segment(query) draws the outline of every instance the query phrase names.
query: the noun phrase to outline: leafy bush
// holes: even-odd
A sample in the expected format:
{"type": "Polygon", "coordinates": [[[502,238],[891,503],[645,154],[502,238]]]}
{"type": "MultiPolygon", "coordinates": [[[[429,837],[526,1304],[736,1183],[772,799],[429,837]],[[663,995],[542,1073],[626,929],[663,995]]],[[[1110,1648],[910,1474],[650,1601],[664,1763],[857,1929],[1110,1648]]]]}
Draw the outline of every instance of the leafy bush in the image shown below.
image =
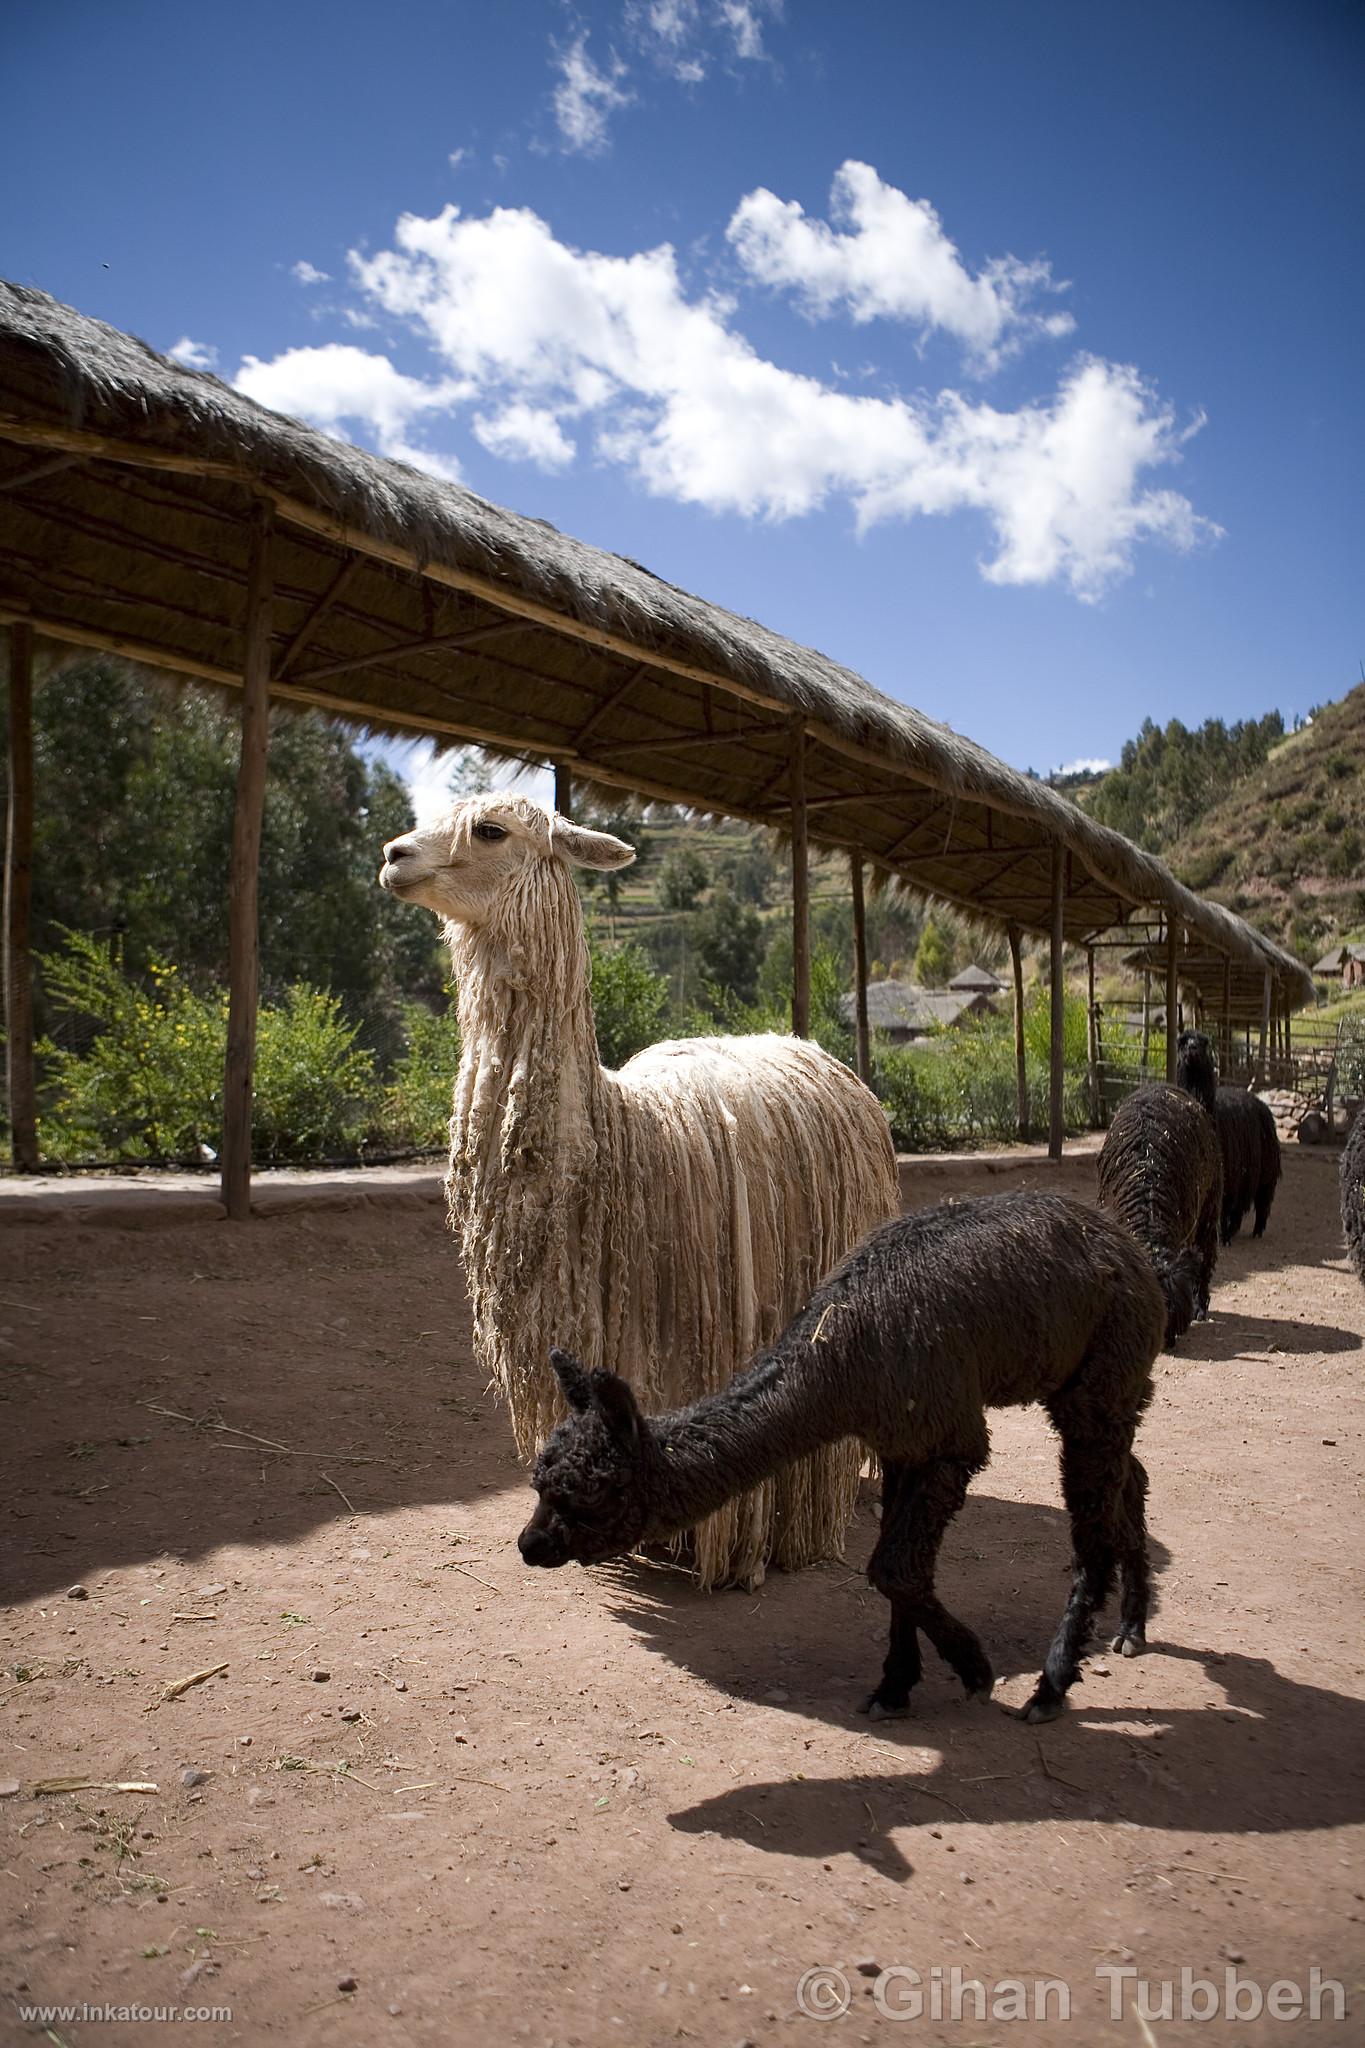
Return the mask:
{"type": "MultiPolygon", "coordinates": [[[[41,1150],[56,1160],[198,1160],[221,1144],[222,1085],[227,1029],[227,998],[220,990],[198,995],[170,963],[152,962],[148,987],[126,974],[119,943],[104,944],[82,933],[65,932],[63,952],[41,957],[48,999],[59,1015],[60,1038],[48,1037],[39,1048],[42,1067],[41,1150]]],[[[311,1158],[358,1150],[369,1120],[374,1078],[373,1054],[355,1044],[356,1027],[346,1022],[339,999],[300,982],[288,990],[282,1003],[259,1012],[253,1120],[255,1151],[264,1160],[311,1158]]]]}
{"type": "Polygon", "coordinates": [[[591,948],[591,987],[601,1065],[613,1071],[637,1053],[667,1035],[664,1022],[669,1002],[668,979],[655,971],[643,949],[633,943],[610,949],[591,948]]]}
{"type": "Polygon", "coordinates": [[[356,1044],[358,1027],[346,1020],[339,997],[300,982],[287,990],[282,1004],[258,1012],[253,1115],[253,1154],[266,1162],[293,1162],[349,1155],[362,1148],[370,1121],[376,1081],[374,1053],[356,1044]]]}
{"type": "Polygon", "coordinates": [[[125,975],[119,941],[104,945],[85,934],[64,930],[64,952],[39,956],[49,1004],[63,1015],[65,1044],[46,1037],[38,1046],[43,1082],[38,1138],[43,1155],[56,1160],[198,1159],[201,1145],[219,1146],[221,1130],[221,1098],[228,1004],[221,994],[201,998],[186,986],[173,965],[153,961],[150,990],[125,975]],[[71,1039],[88,1036],[93,1025],[93,1040],[83,1052],[71,1039]]]}
{"type": "Polygon", "coordinates": [[[458,1017],[453,1001],[439,1012],[418,1001],[403,1005],[401,1016],[401,1049],[383,1093],[373,1140],[383,1150],[444,1150],[447,1144],[454,1080],[462,1053],[458,1017]]]}
{"type": "MultiPolygon", "coordinates": [[[[984,1018],[936,1033],[918,1045],[878,1048],[873,1082],[888,1112],[897,1144],[906,1150],[927,1150],[985,1141],[1008,1142],[1017,1136],[1018,1104],[1012,1025],[1006,1018],[984,1018]]],[[[1063,1117],[1068,1129],[1084,1128],[1090,1121],[1087,1032],[1084,1001],[1068,995],[1064,1015],[1063,1117]]],[[[1049,1116],[1050,1010],[1048,991],[1037,991],[1025,1014],[1025,1043],[1030,1122],[1034,1132],[1046,1130],[1049,1116]]]]}

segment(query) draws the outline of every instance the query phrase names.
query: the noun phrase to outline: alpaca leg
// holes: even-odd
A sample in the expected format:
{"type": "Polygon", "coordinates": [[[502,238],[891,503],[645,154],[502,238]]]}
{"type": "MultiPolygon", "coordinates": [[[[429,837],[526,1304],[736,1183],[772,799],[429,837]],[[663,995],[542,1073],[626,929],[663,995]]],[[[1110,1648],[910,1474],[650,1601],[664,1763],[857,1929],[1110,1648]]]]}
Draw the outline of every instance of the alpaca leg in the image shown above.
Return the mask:
{"type": "Polygon", "coordinates": [[[1119,1627],[1111,1642],[1111,1649],[1129,1658],[1140,1654],[1146,1645],[1146,1624],[1150,1606],[1150,1566],[1147,1548],[1145,1505],[1148,1484],[1145,1469],[1136,1457],[1130,1455],[1121,1506],[1119,1539],[1122,1586],[1119,1627]]]}
{"type": "Polygon", "coordinates": [[[1211,1192],[1201,1213],[1194,1237],[1194,1246],[1200,1257],[1201,1271],[1195,1320],[1206,1320],[1209,1312],[1211,1283],[1217,1259],[1220,1211],[1220,1193],[1216,1190],[1211,1192]]]}
{"type": "MultiPolygon", "coordinates": [[[[1072,1526],[1075,1573],[1071,1596],[1034,1691],[1021,1716],[1031,1723],[1050,1721],[1061,1712],[1068,1689],[1080,1677],[1079,1660],[1090,1639],[1094,1617],[1110,1592],[1119,1555],[1130,1558],[1132,1547],[1123,1534],[1132,1430],[1096,1414],[1084,1401],[1059,1396],[1047,1404],[1062,1439],[1061,1467],[1063,1491],[1072,1526]]],[[[1141,1600],[1134,1576],[1135,1598],[1141,1600]]]]}
{"type": "Polygon", "coordinates": [[[882,1533],[868,1568],[869,1581],[888,1597],[892,1607],[891,1641],[881,1684],[865,1703],[864,1711],[878,1718],[905,1713],[910,1690],[922,1674],[917,1634],[921,1630],[962,1681],[971,1697],[989,1697],[994,1673],[978,1638],[943,1607],[934,1594],[934,1573],[943,1534],[964,1501],[970,1478],[987,1460],[984,1442],[978,1454],[964,1458],[945,1458],[921,1466],[888,1468],[884,1493],[882,1533]]]}
{"type": "Polygon", "coordinates": [[[1264,1233],[1275,1194],[1276,1184],[1273,1180],[1258,1187],[1255,1199],[1255,1217],[1253,1237],[1260,1238],[1264,1233]]]}

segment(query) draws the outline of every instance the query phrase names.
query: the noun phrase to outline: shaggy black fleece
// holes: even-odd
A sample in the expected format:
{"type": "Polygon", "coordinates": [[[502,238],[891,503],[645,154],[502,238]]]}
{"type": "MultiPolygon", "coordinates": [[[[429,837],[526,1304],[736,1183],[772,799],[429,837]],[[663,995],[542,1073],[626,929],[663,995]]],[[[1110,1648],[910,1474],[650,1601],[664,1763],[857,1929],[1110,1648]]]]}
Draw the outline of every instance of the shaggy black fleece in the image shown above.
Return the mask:
{"type": "Polygon", "coordinates": [[[1222,1184],[1221,1158],[1212,1114],[1181,1087],[1158,1081],[1140,1086],[1117,1108],[1098,1161],[1099,1205],[1125,1222],[1150,1257],[1167,1304],[1167,1342],[1175,1342],[1196,1318],[1207,1313],[1210,1287],[1217,1256],[1222,1184]]]}
{"type": "Polygon", "coordinates": [[[1348,1255],[1361,1282],[1365,1286],[1365,1103],[1356,1111],[1343,1153],[1340,1168],[1341,1214],[1348,1255]]]}
{"type": "Polygon", "coordinates": [[[1263,1236],[1282,1170],[1281,1151],[1274,1117],[1266,1103],[1243,1089],[1224,1085],[1218,1089],[1215,1101],[1215,1124],[1220,1147],[1223,1176],[1221,1241],[1226,1246],[1237,1233],[1247,1211],[1255,1207],[1254,1237],[1263,1236]]]}
{"type": "Polygon", "coordinates": [[[1217,1065],[1212,1043],[1205,1034],[1191,1029],[1181,1033],[1177,1041],[1176,1084],[1194,1097],[1210,1114],[1214,1114],[1217,1085],[1217,1065]]]}
{"type": "Polygon", "coordinates": [[[1025,1714],[1040,1721],[1059,1713],[1096,1613],[1121,1571],[1123,1599],[1114,1647],[1133,1655],[1143,1643],[1150,1596],[1144,1509],[1146,1477],[1131,1450],[1167,1315],[1148,1257],[1123,1226],[1088,1205],[1057,1195],[1018,1193],[944,1204],[895,1220],[867,1238],[822,1285],[776,1343],[726,1388],[681,1411],[645,1418],[624,1378],[551,1354],[571,1412],[546,1443],[532,1477],[540,1502],[518,1541],[527,1564],[593,1563],[674,1536],[728,1499],[830,1442],[856,1436],[878,1453],[883,1473],[882,1527],[868,1575],[892,1604],[891,1639],[881,1682],[865,1705],[874,1714],[902,1713],[921,1674],[920,1631],[976,1696],[989,1696],[993,1672],[979,1640],[936,1599],[933,1576],[942,1536],[989,1453],[986,1409],[1039,1401],[1061,1439],[1061,1477],[1073,1533],[1075,1576],[1071,1599],[1025,1714]]]}

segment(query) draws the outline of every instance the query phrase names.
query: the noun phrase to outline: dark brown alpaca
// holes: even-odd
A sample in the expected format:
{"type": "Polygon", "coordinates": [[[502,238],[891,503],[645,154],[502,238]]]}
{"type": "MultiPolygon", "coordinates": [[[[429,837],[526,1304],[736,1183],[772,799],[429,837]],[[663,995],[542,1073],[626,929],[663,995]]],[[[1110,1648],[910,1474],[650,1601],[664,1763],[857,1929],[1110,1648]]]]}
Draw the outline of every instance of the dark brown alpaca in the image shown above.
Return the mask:
{"type": "Polygon", "coordinates": [[[1141,1085],[1118,1106],[1097,1163],[1100,1207],[1120,1218],[1148,1253],[1167,1304],[1166,1342],[1175,1342],[1195,1320],[1207,1315],[1221,1222],[1222,1168],[1213,1110],[1216,1076],[1207,1039],[1190,1032],[1180,1038],[1178,1067],[1187,1085],[1154,1082],[1141,1085]]]}
{"type": "Polygon", "coordinates": [[[1361,1282],[1365,1285],[1365,1105],[1356,1110],[1343,1153],[1340,1169],[1341,1213],[1348,1256],[1361,1282]]]}
{"type": "Polygon", "coordinates": [[[1184,1032],[1178,1040],[1176,1081],[1213,1114],[1219,1146],[1222,1174],[1220,1237],[1225,1246],[1235,1236],[1248,1209],[1255,1208],[1254,1237],[1263,1235],[1281,1172],[1280,1146],[1273,1116],[1267,1105],[1244,1089],[1218,1085],[1212,1043],[1200,1032],[1184,1032]]]}
{"type": "Polygon", "coordinates": [[[1146,1476],[1131,1450],[1166,1321],[1162,1295],[1147,1257],[1123,1227],[1087,1205],[1056,1195],[1011,1194],[940,1205],[891,1222],[864,1241],[820,1287],[776,1343],[727,1387],[680,1411],[646,1418],[624,1379],[551,1353],[571,1414],[549,1437],[532,1476],[540,1501],[518,1544],[528,1565],[595,1564],[643,1545],[666,1542],[727,1500],[827,1443],[856,1437],[878,1454],[883,1474],[882,1526],[867,1573],[892,1604],[890,1646],[880,1683],[865,1705],[874,1716],[901,1714],[921,1674],[920,1631],[974,1696],[988,1698],[994,1677],[982,1644],[935,1596],[935,1566],[943,1534],[989,1455],[986,1409],[1040,1401],[1061,1437],[1061,1479],[1073,1531],[1075,1575],[1071,1598],[1024,1716],[1044,1722],[1060,1711],[1097,1613],[1121,1571],[1122,1601],[1114,1647],[1131,1656],[1143,1646],[1150,1594],[1145,1529],[1146,1476]]]}

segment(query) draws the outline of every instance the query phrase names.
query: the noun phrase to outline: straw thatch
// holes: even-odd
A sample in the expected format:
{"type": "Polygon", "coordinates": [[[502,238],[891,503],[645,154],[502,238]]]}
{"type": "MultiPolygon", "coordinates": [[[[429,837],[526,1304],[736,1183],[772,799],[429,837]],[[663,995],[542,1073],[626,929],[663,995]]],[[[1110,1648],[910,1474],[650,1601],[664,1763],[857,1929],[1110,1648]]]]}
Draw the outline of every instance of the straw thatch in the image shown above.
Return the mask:
{"type": "Polygon", "coordinates": [[[392,731],[474,740],[565,765],[578,777],[782,828],[790,821],[791,751],[802,734],[811,838],[858,850],[886,872],[996,923],[1049,930],[1051,846],[1065,847],[1065,936],[1081,942],[1139,909],[1176,925],[1183,951],[1236,961],[1235,1015],[1260,1016],[1267,972],[1280,1009],[1312,998],[1311,980],[1299,963],[1228,912],[1198,899],[1158,861],[954,732],[881,694],[836,662],[671,586],[639,567],[402,465],[369,455],[256,405],[212,376],[181,367],[130,337],[23,286],[0,284],[0,624],[23,620],[48,637],[110,649],[182,673],[236,686],[243,672],[250,505],[274,506],[271,694],[332,709],[392,731]]]}

